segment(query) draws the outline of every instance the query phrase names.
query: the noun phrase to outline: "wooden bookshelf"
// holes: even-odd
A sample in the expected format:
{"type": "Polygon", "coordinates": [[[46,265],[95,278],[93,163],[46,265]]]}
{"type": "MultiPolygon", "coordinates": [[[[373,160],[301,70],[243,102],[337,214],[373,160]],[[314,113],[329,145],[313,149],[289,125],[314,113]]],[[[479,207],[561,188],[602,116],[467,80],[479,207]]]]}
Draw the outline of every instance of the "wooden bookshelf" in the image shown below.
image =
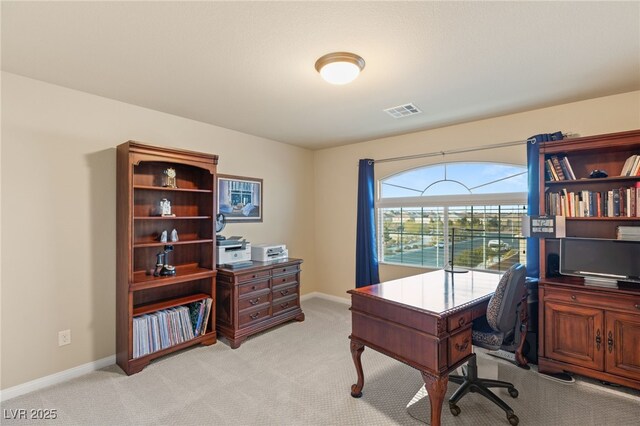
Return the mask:
{"type": "MultiPolygon", "coordinates": [[[[640,361],[637,344],[640,340],[640,286],[605,288],[584,285],[584,278],[559,275],[558,267],[560,256],[558,239],[545,239],[540,242],[539,322],[538,359],[540,373],[570,372],[617,384],[640,389],[640,361]]],[[[640,130],[541,143],[539,162],[540,182],[540,199],[539,214],[550,213],[546,194],[560,191],[564,188],[575,193],[583,191],[602,194],[609,191],[635,187],[637,193],[640,176],[620,176],[625,161],[633,155],[640,154],[640,130]],[[567,158],[577,180],[545,181],[545,161],[554,155],[567,158]],[[592,170],[606,170],[607,178],[588,178],[592,170]]],[[[640,218],[635,211],[631,216],[625,216],[619,211],[620,216],[591,216],[591,212],[585,217],[566,217],[566,236],[573,237],[616,239],[617,226],[640,226],[640,218]]]]}
{"type": "Polygon", "coordinates": [[[210,345],[216,342],[215,304],[216,290],[215,227],[213,221],[216,209],[216,195],[215,184],[217,156],[213,155],[169,148],[152,146],[130,141],[117,147],[117,233],[116,358],[118,365],[128,374],[133,374],[143,369],[151,360],[196,344],[210,345]],[[194,338],[154,352],[134,358],[134,317],[159,314],[168,309],[189,305],[209,298],[213,300],[205,332],[194,338]],[[154,276],[157,254],[169,245],[173,246],[166,263],[175,266],[175,275],[154,276]],[[173,216],[159,216],[158,211],[160,200],[167,198],[171,203],[173,216]],[[176,172],[176,187],[167,187],[164,171],[172,167],[176,172]],[[162,243],[159,239],[160,234],[165,231],[170,234],[174,228],[178,234],[178,241],[162,243]]]}

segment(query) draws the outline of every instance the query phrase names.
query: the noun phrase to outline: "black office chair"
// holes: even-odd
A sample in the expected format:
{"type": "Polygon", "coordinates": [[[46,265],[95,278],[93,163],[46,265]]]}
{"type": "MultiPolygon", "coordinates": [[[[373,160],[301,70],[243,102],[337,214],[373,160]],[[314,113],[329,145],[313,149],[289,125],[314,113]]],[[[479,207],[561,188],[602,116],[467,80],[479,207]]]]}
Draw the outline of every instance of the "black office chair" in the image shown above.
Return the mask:
{"type": "MultiPolygon", "coordinates": [[[[529,368],[526,360],[522,354],[522,348],[526,334],[527,314],[527,291],[525,283],[526,269],[522,264],[515,264],[505,272],[488,304],[486,315],[473,322],[472,333],[472,341],[473,345],[492,350],[502,349],[516,352],[516,358],[518,365],[524,368],[529,368]]],[[[470,392],[477,392],[489,399],[505,411],[511,425],[516,426],[519,422],[518,418],[507,404],[488,388],[495,387],[507,388],[510,396],[514,398],[518,397],[518,392],[512,383],[495,380],[479,378],[477,374],[477,366],[476,355],[473,354],[463,372],[464,376],[450,375],[448,380],[461,385],[449,399],[450,412],[455,416],[459,415],[461,411],[457,403],[463,396],[470,392]]]]}

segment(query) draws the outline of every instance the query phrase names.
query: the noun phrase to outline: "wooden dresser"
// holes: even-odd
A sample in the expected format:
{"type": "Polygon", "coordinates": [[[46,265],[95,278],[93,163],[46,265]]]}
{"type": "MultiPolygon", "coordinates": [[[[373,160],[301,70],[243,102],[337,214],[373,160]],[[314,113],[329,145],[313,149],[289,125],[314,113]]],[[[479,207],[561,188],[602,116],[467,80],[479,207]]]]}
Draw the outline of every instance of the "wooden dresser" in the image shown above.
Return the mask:
{"type": "Polygon", "coordinates": [[[236,269],[219,268],[217,276],[216,325],[218,333],[227,338],[232,349],[238,348],[247,337],[290,320],[303,321],[305,317],[300,306],[300,276],[302,260],[290,258],[268,262],[261,262],[253,261],[253,266],[236,269]]]}

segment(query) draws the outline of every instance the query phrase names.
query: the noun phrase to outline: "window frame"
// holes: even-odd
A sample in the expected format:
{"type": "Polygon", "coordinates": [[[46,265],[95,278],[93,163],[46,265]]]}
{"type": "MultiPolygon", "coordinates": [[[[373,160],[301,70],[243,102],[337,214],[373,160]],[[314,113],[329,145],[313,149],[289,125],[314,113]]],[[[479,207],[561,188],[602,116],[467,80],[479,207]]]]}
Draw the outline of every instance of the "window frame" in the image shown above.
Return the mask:
{"type": "MultiPolygon", "coordinates": [[[[402,208],[443,208],[444,224],[448,223],[449,207],[493,207],[515,205],[521,205],[526,206],[528,202],[528,192],[522,192],[466,194],[419,196],[413,197],[389,197],[385,198],[381,197],[383,181],[399,174],[422,168],[455,163],[480,163],[488,165],[497,164],[526,168],[526,166],[501,162],[477,161],[455,161],[457,162],[436,163],[419,166],[393,173],[377,180],[375,208],[377,237],[377,248],[379,264],[426,269],[437,269],[437,266],[416,265],[407,263],[389,262],[384,260],[384,245],[382,225],[383,221],[383,209],[402,208]]],[[[444,252],[444,265],[448,264],[450,248],[449,237],[449,227],[445,226],[443,230],[444,252]]]]}

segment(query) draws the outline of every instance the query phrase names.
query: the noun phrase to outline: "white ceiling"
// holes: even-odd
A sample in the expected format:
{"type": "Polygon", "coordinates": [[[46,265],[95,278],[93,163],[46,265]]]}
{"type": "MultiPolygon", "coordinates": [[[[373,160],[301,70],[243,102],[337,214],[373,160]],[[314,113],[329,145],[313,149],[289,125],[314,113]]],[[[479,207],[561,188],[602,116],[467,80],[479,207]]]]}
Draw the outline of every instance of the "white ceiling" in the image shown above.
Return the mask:
{"type": "Polygon", "coordinates": [[[314,149],[350,143],[640,89],[640,2],[198,2],[2,2],[2,69],[9,72],[286,143],[314,149]],[[363,56],[367,65],[359,78],[348,86],[333,86],[321,80],[313,65],[317,58],[332,51],[351,51],[363,56]],[[425,113],[397,120],[387,115],[383,109],[412,102],[425,113]]]}

